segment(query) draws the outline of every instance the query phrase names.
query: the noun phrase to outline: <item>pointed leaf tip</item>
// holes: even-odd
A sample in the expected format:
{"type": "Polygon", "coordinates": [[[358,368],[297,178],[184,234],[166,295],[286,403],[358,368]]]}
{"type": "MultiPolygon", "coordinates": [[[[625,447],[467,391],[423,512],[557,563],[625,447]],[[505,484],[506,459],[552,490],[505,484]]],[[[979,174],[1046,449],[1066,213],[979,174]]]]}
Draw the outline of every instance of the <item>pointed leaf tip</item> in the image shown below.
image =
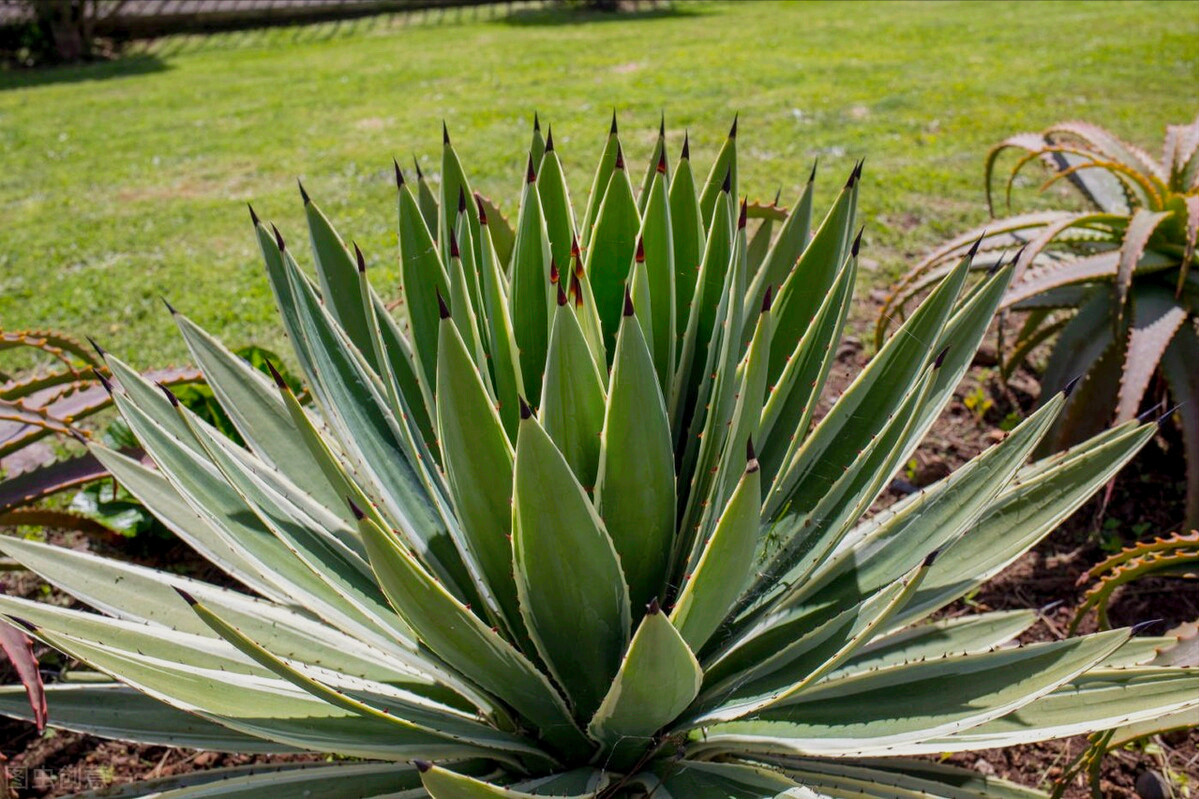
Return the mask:
{"type": "Polygon", "coordinates": [[[752,436],[748,436],[746,444],[746,454],[747,464],[756,464],[756,454],[752,439],[752,436]]]}
{"type": "Polygon", "coordinates": [[[104,349],[90,336],[85,336],[86,339],[93,348],[97,353],[102,360],[106,357],[106,353],[104,349]]]}
{"type": "Polygon", "coordinates": [[[1165,412],[1156,420],[1159,427],[1164,426],[1165,423],[1182,407],[1183,403],[1179,403],[1165,412]]]}
{"type": "Polygon", "coordinates": [[[275,237],[277,246],[281,252],[285,250],[286,246],[283,238],[280,232],[274,224],[272,223],[271,227],[275,237]]]}
{"type": "Polygon", "coordinates": [[[37,626],[25,619],[15,616],[6,616],[6,618],[23,628],[28,632],[33,633],[37,633],[37,626]]]}
{"type": "Polygon", "coordinates": [[[414,765],[420,773],[426,773],[432,768],[432,764],[428,761],[418,759],[412,761],[414,765]]]}
{"type": "Polygon", "coordinates": [[[106,392],[110,395],[113,393],[113,387],[111,382],[99,370],[93,369],[92,371],[94,375],[99,381],[106,392]]]}
{"type": "Polygon", "coordinates": [[[476,192],[474,195],[478,210],[479,220],[481,225],[487,225],[487,217],[482,195],[476,192]]]}
{"type": "Polygon", "coordinates": [[[568,298],[560,281],[557,285],[557,304],[559,307],[567,305],[568,298]]]}
{"type": "Polygon", "coordinates": [[[571,253],[571,258],[578,258],[581,253],[578,242],[577,235],[573,234],[572,233],[571,253]]]}
{"type": "Polygon", "coordinates": [[[551,255],[550,274],[550,280],[551,284],[558,284],[560,280],[560,272],[555,261],[551,255]]]}
{"type": "Polygon", "coordinates": [[[818,163],[818,159],[815,159],[813,162],[808,180],[808,183],[813,183],[815,179],[817,172],[818,163]]]}
{"type": "Polygon", "coordinates": [[[743,198],[740,208],[738,220],[738,230],[741,230],[745,228],[747,224],[747,198],[743,198]]]}
{"type": "Polygon", "coordinates": [[[771,206],[778,207],[781,200],[781,191],[782,187],[780,186],[776,188],[776,194],[771,206]]]}
{"type": "Polygon", "coordinates": [[[735,139],[737,135],[738,122],[739,118],[739,112],[736,112],[728,136],[731,139],[735,139]]]}
{"type": "Polygon", "coordinates": [[[190,606],[195,606],[198,602],[195,597],[185,590],[175,585],[175,590],[180,597],[190,606]]]}
{"type": "Polygon", "coordinates": [[[665,138],[665,126],[664,109],[660,113],[660,117],[659,138],[665,138]]]}
{"type": "Polygon", "coordinates": [[[536,175],[533,163],[532,154],[530,153],[527,160],[527,170],[526,179],[527,183],[534,183],[536,179],[536,175]]]}
{"type": "Polygon", "coordinates": [[[365,514],[352,499],[347,497],[347,502],[352,514],[356,520],[360,521],[365,518],[365,514]]]}
{"type": "Polygon", "coordinates": [[[458,204],[457,209],[459,214],[463,213],[467,207],[467,202],[465,194],[465,188],[460,185],[459,190],[458,204]]]}
{"type": "Polygon", "coordinates": [[[247,202],[247,205],[253,225],[256,227],[260,224],[260,220],[258,216],[250,203],[247,202]]]}
{"type": "Polygon", "coordinates": [[[1162,408],[1164,403],[1159,401],[1136,417],[1136,422],[1143,424],[1151,421],[1155,421],[1160,417],[1162,408]]]}
{"type": "Polygon", "coordinates": [[[654,616],[660,613],[661,609],[658,597],[653,597],[646,607],[646,616],[654,616]]]}
{"type": "Polygon", "coordinates": [[[155,385],[165,394],[167,398],[174,407],[178,408],[180,404],[178,399],[170,389],[166,385],[161,382],[156,382],[155,385]]]}
{"type": "Polygon", "coordinates": [[[177,311],[165,297],[160,297],[160,299],[163,303],[169,312],[173,315],[177,315],[177,311]]]}
{"type": "Polygon", "coordinates": [[[933,566],[940,553],[940,547],[930,552],[925,558],[922,565],[926,568],[933,566]]]}
{"type": "Polygon", "coordinates": [[[618,131],[617,120],[615,109],[613,111],[610,129],[610,135],[617,135],[618,131]]]}
{"type": "Polygon", "coordinates": [[[1134,636],[1145,630],[1162,623],[1165,619],[1158,618],[1137,623],[1130,628],[1130,636],[1134,636]]]}
{"type": "Polygon", "coordinates": [[[1084,375],[1080,374],[1072,379],[1064,388],[1062,391],[1064,397],[1068,398],[1072,393],[1084,375]]]}
{"type": "Polygon", "coordinates": [[[934,369],[940,369],[942,366],[945,358],[950,348],[951,347],[947,346],[937,355],[933,365],[934,369]]]}
{"type": "Polygon", "coordinates": [[[765,291],[761,311],[763,313],[767,313],[771,311],[773,303],[773,285],[768,284],[765,291]]]}
{"type": "Polygon", "coordinates": [[[449,236],[450,254],[451,258],[460,258],[460,251],[456,236],[456,234],[450,229],[449,236]]]}
{"type": "Polygon", "coordinates": [[[722,184],[721,191],[727,193],[731,193],[731,168],[725,172],[726,174],[722,184]]]}
{"type": "Polygon", "coordinates": [[[535,111],[533,123],[533,128],[535,132],[540,132],[540,125],[539,116],[537,112],[535,111]]]}
{"type": "Polygon", "coordinates": [[[626,283],[623,311],[623,315],[627,317],[634,315],[635,311],[629,288],[626,283]]]}
{"type": "Polygon", "coordinates": [[[518,399],[520,408],[520,419],[525,420],[532,418],[532,410],[523,396],[518,395],[518,399]]]}
{"type": "Polygon", "coordinates": [[[415,155],[413,155],[413,162],[416,173],[419,180],[423,179],[423,173],[421,169],[418,161],[415,155]]]}
{"type": "Polygon", "coordinates": [[[863,224],[855,238],[851,248],[851,254],[853,257],[857,257],[860,250],[861,242],[864,231],[864,226],[863,224]]]}
{"type": "Polygon", "coordinates": [[[439,312],[439,318],[443,320],[449,319],[451,315],[450,309],[449,308],[441,294],[439,288],[435,288],[435,292],[438,304],[439,312]]]}
{"type": "Polygon", "coordinates": [[[310,203],[310,199],[308,194],[304,188],[302,183],[298,177],[297,179],[297,183],[304,205],[308,205],[310,203]]]}
{"type": "Polygon", "coordinates": [[[643,237],[638,236],[635,254],[635,261],[638,263],[645,263],[645,250],[643,237]]]}
{"type": "Polygon", "coordinates": [[[571,278],[570,289],[571,293],[575,299],[576,308],[579,308],[583,306],[583,301],[581,285],[579,278],[577,274],[572,274],[571,278]]]}
{"type": "Polygon", "coordinates": [[[689,160],[689,132],[685,131],[685,135],[680,157],[682,161],[683,160],[689,160]]]}
{"type": "Polygon", "coordinates": [[[289,390],[289,387],[286,381],[270,359],[264,359],[270,373],[277,387],[284,390],[289,390]]]}
{"type": "Polygon", "coordinates": [[[405,181],[401,169],[398,165],[398,161],[394,158],[393,159],[394,172],[397,189],[401,188],[405,185],[405,181]]]}
{"type": "Polygon", "coordinates": [[[552,126],[550,126],[547,131],[547,134],[545,142],[545,152],[552,152],[554,149],[554,145],[552,135],[552,126]]]}
{"type": "Polygon", "coordinates": [[[443,121],[443,145],[448,146],[450,145],[450,137],[448,131],[448,127],[444,119],[443,121]]]}
{"type": "Polygon", "coordinates": [[[973,243],[966,257],[972,259],[975,257],[979,250],[982,242],[986,235],[985,230],[981,236],[973,243]]]}
{"type": "Polygon", "coordinates": [[[625,166],[622,148],[618,143],[616,153],[616,157],[614,167],[617,170],[623,170],[625,166]]]}
{"type": "Polygon", "coordinates": [[[659,159],[655,170],[660,174],[665,174],[667,170],[666,155],[664,147],[659,155],[659,159]]]}
{"type": "Polygon", "coordinates": [[[864,163],[865,158],[864,157],[858,161],[855,167],[855,181],[861,179],[863,171],[864,163]]]}
{"type": "Polygon", "coordinates": [[[358,270],[360,274],[365,274],[366,266],[364,256],[356,242],[353,242],[353,244],[358,270]]]}

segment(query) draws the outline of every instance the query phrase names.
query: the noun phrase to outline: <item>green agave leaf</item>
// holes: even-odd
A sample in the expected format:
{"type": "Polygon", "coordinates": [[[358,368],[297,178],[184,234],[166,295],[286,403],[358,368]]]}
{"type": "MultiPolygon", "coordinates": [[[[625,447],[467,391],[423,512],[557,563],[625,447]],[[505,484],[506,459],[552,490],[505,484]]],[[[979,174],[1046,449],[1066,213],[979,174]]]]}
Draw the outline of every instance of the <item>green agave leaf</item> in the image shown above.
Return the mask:
{"type": "Polygon", "coordinates": [[[491,367],[499,413],[509,440],[514,441],[519,419],[519,397],[523,395],[524,389],[520,360],[509,310],[508,288],[503,266],[504,262],[496,251],[492,237],[491,218],[487,216],[481,195],[475,195],[481,221],[481,247],[479,259],[485,315],[487,324],[488,351],[491,357],[491,367]]]}
{"type": "Polygon", "coordinates": [[[428,799],[414,769],[389,763],[332,762],[319,764],[309,763],[260,764],[250,766],[214,769],[135,783],[125,786],[108,786],[98,791],[75,795],[72,799],[131,799],[148,795],[158,799],[254,799],[274,790],[312,799],[428,799]],[[353,785],[353,793],[347,794],[347,785],[353,785]]]}
{"type": "Polygon", "coordinates": [[[297,270],[288,269],[307,356],[303,366],[315,394],[344,451],[354,463],[356,476],[371,482],[364,490],[443,581],[469,601],[477,601],[475,582],[460,554],[457,528],[440,477],[412,437],[411,430],[397,422],[384,401],[382,389],[358,353],[347,340],[297,270]]]}
{"type": "Polygon", "coordinates": [[[647,163],[646,171],[640,186],[640,190],[638,194],[638,211],[644,217],[653,182],[657,174],[662,174],[665,187],[669,190],[669,166],[666,159],[665,142],[665,126],[663,113],[657,138],[653,150],[647,163]]]}
{"type": "Polygon", "coordinates": [[[538,796],[567,795],[585,794],[598,791],[608,786],[610,779],[604,771],[589,766],[548,776],[522,781],[509,786],[511,789],[531,792],[538,796]]]}
{"type": "Polygon", "coordinates": [[[787,362],[777,381],[773,384],[760,420],[761,460],[764,484],[772,485],[782,466],[804,442],[814,412],[835,359],[836,344],[840,341],[851,304],[857,269],[856,259],[850,259],[843,267],[787,362]]]}
{"type": "Polygon", "coordinates": [[[422,383],[423,372],[412,346],[380,298],[369,288],[364,278],[363,282],[373,306],[373,319],[377,334],[376,345],[382,352],[380,359],[383,363],[388,390],[392,395],[393,411],[405,422],[414,423],[427,448],[433,452],[437,451],[436,441],[430,409],[433,407],[432,386],[422,383]]]}
{"type": "Polygon", "coordinates": [[[897,759],[859,759],[851,762],[790,757],[770,757],[767,762],[782,767],[789,776],[829,797],[854,797],[858,799],[995,799],[1044,799],[1045,794],[966,769],[935,762],[897,759]]]}
{"type": "Polygon", "coordinates": [[[596,218],[594,230],[586,250],[584,270],[589,279],[601,325],[606,352],[612,353],[623,305],[623,293],[635,252],[641,222],[624,162],[618,147],[615,165],[596,218]]]}
{"type": "Polygon", "coordinates": [[[572,243],[575,238],[574,214],[563,169],[557,152],[553,149],[552,128],[545,143],[544,157],[537,161],[535,152],[533,164],[539,164],[537,171],[537,186],[544,214],[552,261],[561,269],[569,265],[572,243]]]}
{"type": "Polygon", "coordinates": [[[678,599],[669,618],[693,651],[699,651],[720,625],[748,579],[758,532],[761,491],[760,468],[751,448],[748,455],[745,471],[709,538],[703,545],[702,553],[693,572],[687,576],[678,599]]]}
{"type": "Polygon", "coordinates": [[[688,723],[693,726],[745,717],[761,709],[798,695],[843,663],[879,631],[915,592],[931,564],[931,556],[903,579],[883,588],[857,605],[837,614],[835,608],[822,608],[810,613],[781,613],[750,631],[748,643],[705,669],[705,689],[688,723]]]}
{"type": "MultiPolygon", "coordinates": [[[[1042,460],[1018,473],[1015,479],[971,526],[970,534],[956,539],[942,553],[921,590],[896,621],[900,625],[927,616],[937,609],[966,594],[999,572],[1038,542],[1112,477],[1153,435],[1157,426],[1127,423],[1071,450],[1062,456],[1042,460]]],[[[892,507],[897,515],[924,500],[923,495],[913,495],[892,507]]],[[[872,528],[875,524],[869,521],[860,533],[872,528]]]]}
{"type": "MultiPolygon", "coordinates": [[[[236,731],[303,749],[334,751],[350,756],[394,760],[408,759],[433,747],[446,757],[469,756],[472,750],[457,744],[440,744],[426,735],[398,735],[393,725],[340,710],[272,677],[236,673],[216,667],[193,666],[180,663],[170,651],[165,658],[153,657],[77,636],[40,630],[34,634],[51,646],[107,672],[121,675],[122,681],[153,698],[213,720],[236,731]]],[[[155,640],[166,639],[156,632],[155,640]]]]}
{"type": "Polygon", "coordinates": [[[539,411],[543,426],[581,484],[589,491],[595,486],[602,447],[600,436],[604,427],[605,404],[604,380],[580,327],[575,310],[571,308],[559,285],[558,300],[551,336],[539,411]]]}
{"type": "MultiPolygon", "coordinates": [[[[488,365],[488,357],[479,334],[479,324],[475,309],[475,302],[472,298],[473,289],[470,285],[462,255],[469,253],[469,250],[462,250],[457,246],[456,234],[451,234],[450,290],[449,301],[453,323],[467,347],[489,395],[493,393],[488,365]]],[[[469,269],[474,272],[473,263],[469,269]]]]}
{"type": "Polygon", "coordinates": [[[725,762],[684,761],[673,767],[663,766],[660,770],[662,788],[654,793],[655,797],[662,796],[666,799],[821,799],[777,771],[760,766],[725,762]]]}
{"type": "Polygon", "coordinates": [[[761,712],[756,720],[726,722],[706,728],[706,738],[689,746],[691,756],[701,756],[706,752],[824,755],[842,757],[881,755],[895,756],[924,751],[927,740],[974,727],[1005,715],[1064,685],[1118,648],[1127,639],[1127,631],[1114,631],[1085,637],[975,655],[947,658],[825,682],[761,712]],[[944,690],[947,679],[954,680],[955,691],[944,690]]]}
{"type": "Polygon", "coordinates": [[[771,287],[777,289],[783,285],[800,256],[809,243],[812,216],[815,170],[815,165],[806,185],[783,224],[779,233],[764,256],[760,267],[755,273],[745,300],[745,311],[747,315],[756,307],[760,305],[767,289],[771,287]]]}
{"type": "Polygon", "coordinates": [[[836,602],[844,606],[890,582],[916,565],[923,553],[939,550],[970,529],[1014,476],[1060,412],[1064,399],[1059,394],[1011,432],[1006,439],[986,451],[949,476],[921,493],[921,501],[907,504],[874,523],[848,547],[834,554],[813,572],[809,570],[800,571],[805,583],[793,589],[791,602],[803,597],[819,603],[836,602]]]}
{"type": "Polygon", "coordinates": [[[364,640],[345,634],[291,608],[176,575],[25,540],[7,538],[0,542],[3,551],[56,587],[117,618],[205,637],[216,637],[210,628],[198,619],[177,591],[181,590],[198,597],[267,648],[290,652],[293,659],[322,666],[365,679],[388,682],[441,701],[487,712],[491,704],[456,676],[418,652],[414,636],[403,638],[398,624],[392,625],[396,632],[364,640]],[[455,694],[442,690],[440,686],[451,687],[455,694]],[[465,704],[458,696],[469,699],[465,704]]]}
{"type": "MultiPolygon", "coordinates": [[[[457,217],[462,212],[464,203],[461,198],[472,197],[473,193],[456,151],[451,144],[447,126],[443,123],[442,173],[439,194],[440,215],[437,240],[441,249],[441,258],[448,268],[450,255],[448,245],[450,233],[454,230],[457,217]]],[[[477,247],[480,240],[479,221],[472,215],[467,215],[466,221],[470,229],[470,238],[472,246],[477,247]]],[[[436,351],[419,349],[432,353],[436,351]]]]}
{"type": "Polygon", "coordinates": [[[392,692],[383,703],[363,701],[353,696],[353,682],[336,672],[323,671],[312,675],[315,670],[299,668],[277,654],[269,651],[191,596],[185,596],[195,613],[227,642],[265,669],[333,707],[392,726],[394,737],[400,739],[415,735],[426,737],[431,748],[437,748],[440,742],[450,742],[467,747],[478,747],[478,754],[506,760],[512,755],[549,759],[547,755],[519,736],[490,728],[467,715],[454,712],[451,708],[431,703],[414,701],[400,692],[392,692]],[[330,677],[337,681],[332,684],[325,681],[330,677]]]}
{"type": "MultiPolygon", "coordinates": [[[[840,474],[842,466],[852,461],[855,454],[867,444],[871,436],[902,401],[907,386],[917,379],[930,354],[929,343],[937,340],[946,323],[966,277],[969,261],[968,257],[922,304],[863,370],[798,449],[790,462],[784,466],[765,503],[763,517],[772,520],[787,512],[803,511],[813,506],[840,474]]],[[[785,348],[788,344],[783,332],[788,289],[785,285],[776,308],[775,340],[785,348]]],[[[791,280],[802,273],[798,267],[791,280]]]]}
{"type": "MultiPolygon", "coordinates": [[[[787,277],[779,293],[776,314],[776,339],[779,343],[772,352],[770,378],[773,384],[782,372],[786,361],[810,323],[842,268],[852,241],[852,227],[856,204],[856,186],[860,173],[855,169],[810,242],[803,250],[797,263],[787,262],[788,275],[781,265],[777,267],[787,277]]],[[[796,214],[793,219],[798,229],[800,222],[796,214]]],[[[786,255],[785,251],[778,254],[780,258],[786,255]]],[[[801,231],[794,229],[792,235],[801,231]]]]}
{"type": "Polygon", "coordinates": [[[704,375],[702,371],[708,362],[709,351],[723,290],[733,255],[733,221],[730,195],[726,192],[720,195],[715,207],[714,220],[710,227],[698,274],[692,282],[695,287],[691,300],[670,403],[672,425],[676,432],[676,438],[687,429],[683,426],[691,420],[686,415],[693,409],[700,410],[694,401],[704,375]]]}
{"type": "Polygon", "coordinates": [[[540,394],[550,329],[549,313],[553,302],[550,292],[551,251],[531,159],[527,171],[527,179],[522,195],[511,269],[511,315],[525,389],[534,396],[540,394]]]}
{"type": "Polygon", "coordinates": [[[704,226],[711,230],[718,196],[721,191],[725,191],[733,197],[740,197],[737,170],[736,145],[737,121],[736,115],[730,130],[712,166],[700,196],[699,202],[704,226]]]}
{"type": "Polygon", "coordinates": [[[635,315],[637,323],[641,327],[643,337],[648,347],[652,347],[653,333],[653,315],[649,277],[644,258],[644,253],[639,243],[639,248],[634,260],[626,287],[626,298],[631,299],[636,309],[635,315]]]}
{"type": "Polygon", "coordinates": [[[508,788],[439,767],[424,761],[417,761],[417,767],[420,771],[421,780],[431,799],[535,799],[539,797],[553,796],[562,799],[590,799],[596,796],[596,791],[568,794],[529,793],[512,788],[508,788]]]}
{"type": "Polygon", "coordinates": [[[485,690],[499,696],[542,731],[553,750],[570,752],[588,748],[586,741],[548,680],[517,650],[487,626],[422,567],[395,535],[387,533],[368,517],[358,520],[371,562],[381,587],[395,608],[430,650],[485,690]]]}
{"type": "Polygon", "coordinates": [[[598,215],[614,170],[620,149],[615,111],[614,110],[609,134],[599,160],[590,189],[587,209],[581,231],[581,240],[584,248],[589,249],[598,215]]]}
{"type": "Polygon", "coordinates": [[[617,768],[622,757],[635,759],[644,752],[645,742],[685,710],[698,693],[703,679],[703,673],[694,655],[654,600],[633,637],[616,678],[588,727],[589,734],[606,747],[612,760],[605,760],[617,768]]]}
{"type": "Polygon", "coordinates": [[[1199,708],[1199,675],[1192,669],[1153,668],[1149,669],[1096,669],[1005,716],[967,730],[928,741],[924,749],[929,752],[947,752],[1011,746],[1159,719],[1167,714],[1199,708]]]}
{"type": "MultiPolygon", "coordinates": [[[[333,316],[345,331],[351,342],[371,360],[374,356],[373,339],[369,322],[360,299],[359,274],[356,262],[343,241],[326,216],[309,197],[301,184],[300,189],[309,230],[311,247],[322,294],[333,316]]],[[[371,362],[377,371],[380,367],[379,363],[371,362]]]]}
{"type": "Polygon", "coordinates": [[[205,379],[242,437],[260,458],[277,467],[286,468],[288,475],[303,490],[327,508],[336,508],[342,505],[336,486],[327,479],[309,450],[299,438],[294,421],[271,381],[182,314],[175,314],[175,319],[193,357],[205,375],[205,379]]]}
{"type": "MultiPolygon", "coordinates": [[[[494,248],[498,256],[498,262],[502,265],[507,265],[511,263],[515,240],[515,232],[511,224],[501,211],[498,205],[488,198],[476,193],[475,196],[477,204],[485,211],[491,230],[494,248]]],[[[504,267],[505,275],[508,267],[504,267]]]]}
{"type": "Polygon", "coordinates": [[[653,333],[648,339],[652,343],[651,348],[663,395],[668,395],[675,370],[677,329],[675,297],[675,274],[673,229],[666,183],[665,156],[663,151],[658,162],[660,170],[650,184],[639,236],[638,252],[643,255],[649,280],[651,313],[653,333]]]}
{"type": "Polygon", "coordinates": [[[510,544],[513,452],[495,407],[491,403],[464,343],[450,320],[444,320],[439,342],[437,406],[438,436],[442,446],[444,465],[457,513],[467,540],[467,547],[477,560],[488,588],[497,599],[505,628],[513,632],[523,632],[512,569],[512,549],[510,544]]]}
{"type": "MultiPolygon", "coordinates": [[[[435,384],[435,364],[431,355],[436,352],[438,325],[436,294],[448,297],[448,277],[436,244],[407,185],[401,182],[398,187],[398,237],[400,256],[400,272],[405,311],[424,384],[431,386],[435,384]]],[[[279,308],[285,308],[284,298],[279,297],[279,308]]]]}
{"type": "MultiPolygon", "coordinates": [[[[55,728],[150,745],[196,748],[214,751],[254,753],[288,753],[298,751],[291,747],[237,732],[202,717],[177,709],[118,683],[95,684],[52,684],[45,687],[49,702],[53,704],[55,728]]],[[[32,719],[23,687],[0,685],[0,714],[28,721],[32,719]]]]}
{"type": "Polygon", "coordinates": [[[664,590],[675,527],[676,500],[673,450],[671,444],[669,422],[648,346],[634,315],[632,301],[628,299],[618,335],[601,438],[598,476],[595,485],[595,508],[609,534],[627,578],[634,618],[639,618],[644,607],[664,590]]]}
{"type": "Polygon", "coordinates": [[[694,177],[689,158],[689,139],[685,137],[682,153],[677,169],[669,188],[670,217],[672,226],[673,257],[675,268],[675,289],[676,351],[681,352],[685,332],[690,318],[695,286],[705,248],[705,229],[699,206],[694,177]]]}
{"type": "Polygon", "coordinates": [[[977,654],[1010,642],[1038,621],[1037,612],[1029,610],[1012,611],[998,611],[935,621],[908,628],[874,639],[859,650],[847,661],[829,674],[829,679],[870,670],[877,670],[918,660],[927,660],[949,655],[977,654]]]}
{"type": "Polygon", "coordinates": [[[276,602],[289,603],[287,594],[266,578],[256,565],[213,526],[196,512],[164,476],[156,470],[144,466],[139,462],[92,442],[89,449],[121,485],[150,510],[169,529],[204,557],[251,590],[276,602]]]}
{"type": "Polygon", "coordinates": [[[513,545],[518,595],[525,624],[543,660],[571,700],[577,717],[587,719],[593,715],[617,672],[630,632],[629,590],[612,541],[563,455],[525,406],[517,443],[513,496],[513,545]]]}
{"type": "MultiPolygon", "coordinates": [[[[437,229],[439,222],[439,207],[437,198],[431,189],[420,167],[419,162],[414,155],[413,163],[417,176],[417,194],[416,198],[424,221],[429,230],[437,229]]],[[[398,161],[395,165],[396,173],[399,173],[398,161]]],[[[402,180],[402,175],[397,174],[397,180],[402,180]]]]}

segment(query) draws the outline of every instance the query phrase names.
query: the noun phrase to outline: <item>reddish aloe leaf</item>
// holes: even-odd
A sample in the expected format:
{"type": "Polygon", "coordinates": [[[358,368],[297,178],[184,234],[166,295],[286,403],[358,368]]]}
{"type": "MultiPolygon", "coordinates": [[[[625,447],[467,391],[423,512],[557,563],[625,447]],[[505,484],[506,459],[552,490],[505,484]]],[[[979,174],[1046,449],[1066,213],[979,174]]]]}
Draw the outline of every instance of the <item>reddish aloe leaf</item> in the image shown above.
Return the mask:
{"type": "Polygon", "coordinates": [[[1120,252],[1120,260],[1117,268],[1116,283],[1116,319],[1117,325],[1122,321],[1134,270],[1140,261],[1150,237],[1160,224],[1171,215],[1170,212],[1152,212],[1142,208],[1135,212],[1129,223],[1120,252]]]}
{"type": "MultiPolygon", "coordinates": [[[[0,483],[0,514],[15,508],[28,505],[59,492],[85,484],[103,477],[109,473],[90,453],[76,457],[58,461],[20,473],[0,483]]],[[[122,453],[130,457],[141,458],[143,454],[140,450],[123,450],[122,453]]]]}
{"type": "Polygon", "coordinates": [[[0,647],[6,654],[15,667],[18,678],[24,686],[28,697],[34,721],[39,731],[43,730],[47,719],[47,708],[46,697],[37,662],[33,652],[31,640],[20,631],[4,622],[0,622],[0,647]]]}
{"type": "Polygon", "coordinates": [[[17,508],[0,513],[0,526],[36,526],[75,530],[92,535],[111,536],[115,535],[112,530],[91,518],[74,512],[39,508],[17,508]]]}
{"type": "Polygon", "coordinates": [[[1154,285],[1135,289],[1132,296],[1132,324],[1129,332],[1125,368],[1121,382],[1115,423],[1123,422],[1135,417],[1140,409],[1141,400],[1152,376],[1156,371],[1162,355],[1178,330],[1186,321],[1187,309],[1172,297],[1169,291],[1154,285]]]}

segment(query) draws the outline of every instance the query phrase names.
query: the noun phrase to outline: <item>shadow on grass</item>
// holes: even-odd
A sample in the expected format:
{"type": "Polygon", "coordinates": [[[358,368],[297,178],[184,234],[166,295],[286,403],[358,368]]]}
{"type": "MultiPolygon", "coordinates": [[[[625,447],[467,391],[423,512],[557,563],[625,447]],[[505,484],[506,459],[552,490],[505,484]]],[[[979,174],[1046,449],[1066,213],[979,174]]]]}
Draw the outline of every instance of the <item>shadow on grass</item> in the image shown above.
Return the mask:
{"type": "Polygon", "coordinates": [[[710,13],[700,6],[676,2],[656,3],[651,6],[613,12],[598,11],[559,5],[548,8],[530,8],[514,10],[497,21],[514,26],[553,26],[576,25],[605,22],[620,22],[666,18],[680,18],[702,16],[710,13]]]}
{"type": "Polygon", "coordinates": [[[0,91],[35,87],[63,83],[75,83],[110,80],[166,71],[172,67],[156,54],[142,52],[109,60],[76,65],[4,70],[0,72],[0,91]]]}

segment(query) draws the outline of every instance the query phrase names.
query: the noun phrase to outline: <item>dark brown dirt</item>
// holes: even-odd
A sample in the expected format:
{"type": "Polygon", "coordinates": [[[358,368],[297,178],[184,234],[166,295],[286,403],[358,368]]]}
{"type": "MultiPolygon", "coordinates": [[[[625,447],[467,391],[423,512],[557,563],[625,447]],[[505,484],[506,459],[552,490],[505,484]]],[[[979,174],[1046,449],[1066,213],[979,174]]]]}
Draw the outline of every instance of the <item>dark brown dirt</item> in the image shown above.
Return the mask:
{"type": "MultiPolygon", "coordinates": [[[[1178,463],[1163,450],[1177,451],[1169,430],[1163,430],[1160,445],[1151,444],[1117,479],[1108,502],[1094,498],[1043,543],[968,600],[946,610],[950,614],[1012,608],[1043,608],[1043,620],[1026,635],[1027,641],[1062,639],[1085,589],[1078,579],[1114,549],[1147,535],[1173,532],[1181,516],[1182,498],[1178,463]]],[[[131,745],[61,731],[38,735],[31,724],[0,720],[0,758],[8,757],[12,798],[59,797],[79,790],[192,771],[280,759],[131,745]]],[[[945,412],[900,478],[922,486],[937,480],[1002,436],[999,426],[1010,411],[1027,411],[1038,388],[1030,375],[1017,375],[1006,398],[1000,391],[984,352],[945,412]]],[[[1192,795],[1199,783],[1199,732],[1193,730],[1156,737],[1150,746],[1110,752],[1103,763],[1101,795],[1107,799],[1137,799],[1132,786],[1146,770],[1172,774],[1177,797],[1192,795]]],[[[1084,737],[1027,746],[955,755],[950,762],[1045,790],[1088,745],[1084,737]]],[[[1199,584],[1148,579],[1120,591],[1111,605],[1111,622],[1120,626],[1161,619],[1144,634],[1159,634],[1180,623],[1199,619],[1199,584]]],[[[179,543],[149,542],[123,546],[118,556],[219,581],[219,575],[179,543]]],[[[840,350],[827,395],[836,397],[866,361],[867,347],[851,336],[840,350]]],[[[42,592],[36,580],[26,575],[0,573],[0,586],[13,594],[35,596],[42,592]]],[[[1080,777],[1066,788],[1064,799],[1093,799],[1089,785],[1080,777]]],[[[53,534],[54,543],[105,550],[113,545],[53,534]]],[[[40,649],[47,678],[52,680],[59,666],[54,654],[40,649]]],[[[12,682],[12,669],[0,663],[0,682],[12,682]]],[[[1095,630],[1095,619],[1089,618],[1081,631],[1095,630]]]]}

